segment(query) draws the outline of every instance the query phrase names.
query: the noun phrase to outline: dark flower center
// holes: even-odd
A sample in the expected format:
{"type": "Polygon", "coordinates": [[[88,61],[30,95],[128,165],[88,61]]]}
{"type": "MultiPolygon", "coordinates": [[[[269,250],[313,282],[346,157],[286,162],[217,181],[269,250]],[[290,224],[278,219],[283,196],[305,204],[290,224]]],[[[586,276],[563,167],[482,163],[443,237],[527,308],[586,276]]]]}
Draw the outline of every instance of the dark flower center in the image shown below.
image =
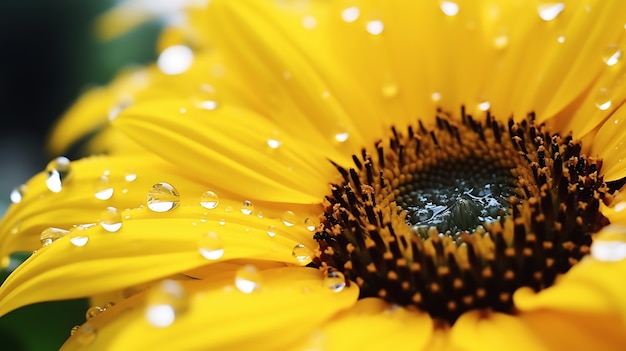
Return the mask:
{"type": "Polygon", "coordinates": [[[462,110],[460,121],[440,111],[429,130],[421,122],[402,133],[393,128],[389,143],[377,142],[373,154],[363,149],[360,155],[353,155],[354,167],[347,169],[337,165],[341,181],[331,185],[332,193],[326,197],[322,225],[313,237],[319,242],[319,250],[314,262],[324,271],[337,270],[359,285],[362,297],[378,296],[398,305],[414,305],[436,318],[453,323],[463,312],[478,308],[488,308],[503,312],[515,312],[511,296],[518,287],[527,286],[537,291],[551,285],[559,275],[566,272],[589,252],[593,234],[609,222],[600,212],[600,200],[609,203],[612,197],[600,174],[601,160],[581,155],[581,145],[568,136],[550,133],[544,125],[536,125],[532,114],[519,123],[509,120],[506,127],[487,113],[484,122],[477,121],[462,110]]]}

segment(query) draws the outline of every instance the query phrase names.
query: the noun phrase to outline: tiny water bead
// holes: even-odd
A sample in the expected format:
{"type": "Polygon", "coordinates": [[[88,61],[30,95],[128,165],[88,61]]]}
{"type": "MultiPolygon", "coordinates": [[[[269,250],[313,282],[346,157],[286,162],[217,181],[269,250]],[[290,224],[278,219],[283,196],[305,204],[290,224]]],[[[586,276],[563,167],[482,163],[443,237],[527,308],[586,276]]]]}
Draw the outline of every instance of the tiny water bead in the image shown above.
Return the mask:
{"type": "Polygon", "coordinates": [[[622,51],[618,46],[613,44],[614,45],[609,45],[605,50],[602,58],[605,64],[610,67],[615,66],[621,59],[623,55],[622,51]]]}
{"type": "Polygon", "coordinates": [[[477,120],[462,109],[458,119],[439,110],[429,126],[420,121],[403,131],[392,127],[389,140],[376,142],[372,153],[365,149],[353,157],[354,165],[348,169],[334,163],[339,174],[324,202],[325,211],[313,237],[320,244],[312,263],[325,272],[342,272],[348,285],[353,280],[360,288],[360,297],[379,297],[398,305],[413,305],[427,312],[433,317],[452,323],[467,310],[486,308],[505,313],[514,311],[512,296],[516,289],[523,286],[538,291],[552,285],[557,278],[590,253],[607,260],[622,258],[621,244],[592,244],[592,235],[610,223],[600,211],[600,203],[610,204],[613,197],[600,172],[603,160],[581,154],[582,146],[570,136],[552,132],[544,125],[536,124],[534,113],[517,123],[511,118],[504,124],[486,111],[484,121],[477,120]]]}
{"type": "Polygon", "coordinates": [[[371,34],[374,35],[381,35],[384,30],[384,24],[382,21],[378,20],[373,20],[366,23],[366,31],[371,34]]]}
{"type": "Polygon", "coordinates": [[[214,209],[218,206],[219,202],[219,198],[217,194],[212,191],[207,191],[201,196],[200,201],[200,205],[208,209],[214,209]]]}
{"type": "Polygon", "coordinates": [[[170,183],[161,182],[153,185],[150,189],[147,196],[147,205],[150,210],[156,212],[166,212],[175,209],[179,205],[180,197],[178,192],[170,183]]]}
{"type": "Polygon", "coordinates": [[[296,245],[295,245],[292,251],[293,256],[298,262],[305,263],[310,261],[313,254],[312,250],[306,246],[302,244],[298,244],[296,245]]]}
{"type": "Polygon", "coordinates": [[[599,261],[610,262],[618,262],[626,259],[626,226],[620,225],[609,225],[602,230],[595,238],[591,247],[591,256],[599,261]]]}
{"type": "Polygon", "coordinates": [[[285,226],[290,227],[294,225],[297,221],[297,216],[294,212],[290,211],[285,211],[281,216],[281,220],[285,226]]]}
{"type": "Polygon", "coordinates": [[[40,241],[43,247],[47,246],[51,244],[55,241],[69,234],[69,231],[63,229],[51,227],[49,228],[44,229],[40,235],[40,241]]]}
{"type": "Polygon", "coordinates": [[[94,195],[97,199],[102,200],[108,200],[113,196],[114,190],[110,181],[108,177],[103,175],[95,181],[94,188],[94,195]]]}
{"type": "Polygon", "coordinates": [[[92,306],[88,308],[85,315],[86,320],[89,320],[93,318],[106,310],[105,308],[98,306],[92,306]]]}
{"type": "Polygon", "coordinates": [[[164,328],[172,325],[179,316],[187,311],[189,304],[189,299],[182,285],[176,281],[172,280],[165,280],[152,288],[148,292],[146,300],[145,317],[148,323],[154,327],[160,328],[164,328]]]}
{"type": "Polygon", "coordinates": [[[112,207],[107,207],[101,214],[99,223],[101,227],[105,230],[109,232],[116,232],[120,230],[122,226],[122,214],[116,208],[112,207]]]}
{"type": "Polygon", "coordinates": [[[344,274],[338,271],[331,270],[327,272],[324,278],[323,282],[324,286],[334,292],[341,292],[345,288],[346,284],[346,280],[344,274]]]}
{"type": "Polygon", "coordinates": [[[62,190],[63,184],[69,180],[71,176],[71,167],[69,159],[65,157],[61,156],[53,160],[47,164],[46,169],[46,185],[49,190],[55,193],[58,193],[62,190]]]}
{"type": "Polygon", "coordinates": [[[198,241],[198,248],[201,255],[205,258],[209,260],[215,260],[219,259],[223,256],[224,252],[224,245],[220,237],[217,233],[210,231],[212,232],[203,233],[198,241]]]}
{"type": "Polygon", "coordinates": [[[26,191],[26,186],[24,185],[20,185],[12,190],[10,194],[10,201],[15,204],[20,203],[22,200],[26,191]]]}
{"type": "Polygon", "coordinates": [[[193,51],[188,46],[180,45],[176,45],[167,48],[161,52],[157,60],[157,66],[165,75],[175,75],[182,74],[190,68],[194,59],[193,51]]]}
{"type": "Polygon", "coordinates": [[[565,8],[565,4],[561,2],[553,3],[555,2],[549,2],[551,3],[540,4],[537,9],[540,18],[545,21],[551,21],[555,19],[565,8]]]}
{"type": "Polygon", "coordinates": [[[261,285],[262,278],[256,267],[252,265],[244,265],[236,271],[234,281],[236,286],[238,290],[246,294],[252,293],[260,289],[261,285]]]}
{"type": "Polygon", "coordinates": [[[456,2],[450,1],[442,1],[440,4],[440,8],[443,13],[447,16],[452,17],[457,15],[459,11],[459,6],[456,2]]]}
{"type": "Polygon", "coordinates": [[[350,23],[354,22],[359,18],[360,14],[360,10],[359,8],[355,6],[351,6],[351,7],[346,8],[341,12],[341,16],[342,20],[348,23],[350,23]]]}
{"type": "Polygon", "coordinates": [[[97,329],[92,325],[87,323],[81,326],[76,329],[73,328],[72,338],[74,338],[80,345],[84,346],[88,346],[93,344],[97,337],[97,329]]]}
{"type": "Polygon", "coordinates": [[[247,200],[243,202],[241,207],[240,210],[242,214],[246,215],[250,215],[252,214],[254,210],[254,206],[252,202],[247,200]]]}

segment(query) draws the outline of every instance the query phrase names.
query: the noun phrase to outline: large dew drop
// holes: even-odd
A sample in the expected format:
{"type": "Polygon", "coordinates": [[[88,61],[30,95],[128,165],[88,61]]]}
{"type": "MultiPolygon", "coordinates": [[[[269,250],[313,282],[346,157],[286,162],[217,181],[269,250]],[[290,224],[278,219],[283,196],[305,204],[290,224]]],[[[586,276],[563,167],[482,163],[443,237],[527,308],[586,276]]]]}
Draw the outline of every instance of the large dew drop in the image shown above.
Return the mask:
{"type": "Polygon", "coordinates": [[[205,258],[209,260],[216,260],[222,257],[224,253],[224,248],[223,243],[220,237],[217,233],[213,232],[203,233],[198,242],[198,246],[200,254],[205,258]]]}
{"type": "Polygon", "coordinates": [[[180,196],[178,192],[173,186],[169,184],[164,182],[160,182],[152,186],[149,191],[147,197],[147,205],[150,210],[156,212],[166,212],[172,210],[178,206],[180,200],[180,196]]]}
{"type": "Polygon", "coordinates": [[[293,248],[292,253],[293,257],[299,262],[303,263],[308,262],[311,260],[312,252],[308,247],[302,244],[298,244],[293,248]]]}
{"type": "Polygon", "coordinates": [[[55,241],[69,234],[69,231],[64,229],[49,227],[51,228],[44,229],[40,235],[40,241],[43,247],[47,246],[51,244],[55,241]]]}
{"type": "Polygon", "coordinates": [[[46,185],[50,191],[55,193],[59,193],[62,189],[64,183],[67,182],[71,175],[71,171],[70,162],[68,158],[61,156],[49,162],[46,168],[47,177],[46,178],[46,185]]]}
{"type": "Polygon", "coordinates": [[[122,226],[122,216],[120,212],[116,208],[112,207],[109,207],[101,213],[99,223],[101,227],[105,230],[109,232],[117,232],[122,226]]]}
{"type": "Polygon", "coordinates": [[[235,285],[240,291],[244,293],[249,294],[259,289],[261,285],[261,276],[255,266],[249,265],[245,265],[237,270],[235,276],[235,285]]]}
{"type": "Polygon", "coordinates": [[[345,278],[344,274],[338,271],[328,271],[323,281],[324,286],[334,292],[340,292],[345,288],[346,284],[345,278]]]}
{"type": "Polygon", "coordinates": [[[145,311],[145,317],[149,324],[158,328],[164,328],[173,324],[178,316],[183,313],[188,309],[188,298],[182,286],[177,282],[173,280],[164,280],[158,285],[154,287],[148,293],[145,311]]]}
{"type": "Polygon", "coordinates": [[[102,176],[98,179],[97,179],[94,185],[94,195],[97,199],[102,200],[107,200],[111,198],[113,194],[114,190],[107,176],[102,176]]]}
{"type": "Polygon", "coordinates": [[[200,205],[208,209],[214,209],[218,206],[219,202],[219,197],[212,191],[207,191],[201,196],[200,201],[200,205]]]}

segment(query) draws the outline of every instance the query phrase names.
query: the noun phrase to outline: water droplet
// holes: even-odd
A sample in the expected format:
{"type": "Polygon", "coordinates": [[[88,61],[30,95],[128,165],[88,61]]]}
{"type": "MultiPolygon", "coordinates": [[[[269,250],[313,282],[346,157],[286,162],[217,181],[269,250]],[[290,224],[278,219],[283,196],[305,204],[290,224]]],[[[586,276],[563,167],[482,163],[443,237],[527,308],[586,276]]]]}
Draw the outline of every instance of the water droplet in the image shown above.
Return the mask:
{"type": "Polygon", "coordinates": [[[366,31],[371,34],[374,35],[380,35],[384,30],[384,24],[382,21],[378,20],[373,20],[366,23],[366,31]]]}
{"type": "Polygon", "coordinates": [[[169,184],[164,182],[160,182],[152,186],[148,193],[147,198],[147,205],[149,209],[155,212],[166,212],[172,210],[178,206],[179,202],[180,196],[178,192],[173,186],[169,184]]]}
{"type": "Polygon", "coordinates": [[[145,313],[145,317],[149,324],[155,327],[162,328],[167,327],[173,324],[178,316],[186,311],[188,307],[188,299],[183,287],[177,282],[173,280],[164,280],[157,286],[151,289],[148,293],[145,313]]]}
{"type": "Polygon", "coordinates": [[[617,212],[620,212],[626,209],[626,201],[620,201],[614,206],[614,210],[617,212]]]}
{"type": "Polygon", "coordinates": [[[562,35],[558,37],[557,40],[558,43],[564,43],[565,41],[565,36],[562,36],[562,35]]]}
{"type": "Polygon", "coordinates": [[[70,336],[74,335],[80,327],[79,325],[75,325],[77,326],[73,326],[70,330],[70,336]]]}
{"type": "Polygon", "coordinates": [[[72,232],[71,234],[70,232],[70,240],[71,244],[77,247],[81,247],[85,246],[88,242],[89,241],[89,237],[83,233],[76,233],[72,232]]]}
{"type": "Polygon", "coordinates": [[[286,211],[282,214],[281,219],[285,226],[290,227],[294,225],[297,221],[297,216],[291,211],[286,211]]]}
{"type": "Polygon", "coordinates": [[[10,201],[13,203],[19,203],[21,202],[26,191],[26,186],[23,184],[13,189],[10,194],[10,201]]]}
{"type": "Polygon", "coordinates": [[[344,274],[338,271],[328,271],[323,281],[324,286],[334,292],[341,292],[345,288],[346,284],[345,278],[344,274]]]}
{"type": "Polygon", "coordinates": [[[309,30],[314,29],[317,25],[317,21],[313,16],[307,15],[302,18],[302,22],[301,22],[304,28],[309,30]]]}
{"type": "Polygon", "coordinates": [[[40,241],[43,247],[50,245],[50,244],[59,239],[69,234],[69,231],[63,229],[50,227],[51,228],[44,229],[40,235],[40,241]]]}
{"type": "Polygon", "coordinates": [[[213,232],[203,233],[198,242],[198,246],[200,254],[205,258],[209,260],[216,260],[222,257],[224,253],[224,248],[223,243],[220,237],[217,233],[213,232]]]}
{"type": "Polygon", "coordinates": [[[504,35],[500,35],[495,37],[493,42],[496,49],[501,49],[505,48],[508,44],[509,40],[508,36],[504,35]]]}
{"type": "Polygon", "coordinates": [[[345,9],[341,12],[341,16],[342,20],[348,23],[350,23],[354,22],[358,19],[360,15],[360,11],[358,7],[354,6],[352,6],[345,9]]]}
{"type": "Polygon", "coordinates": [[[214,209],[218,206],[219,202],[219,198],[218,197],[214,192],[210,191],[206,191],[201,197],[200,202],[201,206],[208,209],[214,209]]]}
{"type": "Polygon", "coordinates": [[[242,203],[242,206],[240,210],[242,214],[247,215],[251,215],[254,210],[254,206],[251,201],[250,201],[247,200],[242,203]]]}
{"type": "Polygon", "coordinates": [[[441,93],[437,92],[433,92],[431,96],[431,99],[435,102],[437,102],[441,100],[441,93]]]}
{"type": "Polygon", "coordinates": [[[198,104],[198,107],[202,109],[211,111],[215,110],[218,106],[218,105],[217,101],[211,100],[205,100],[207,101],[203,101],[198,104]]]}
{"type": "Polygon", "coordinates": [[[623,53],[622,50],[617,47],[617,45],[613,44],[607,47],[604,52],[602,58],[606,65],[610,67],[615,65],[619,62],[622,57],[623,53]]]}
{"type": "Polygon", "coordinates": [[[130,182],[132,182],[136,180],[138,175],[132,172],[127,172],[124,177],[125,181],[130,182]]]}
{"type": "Polygon", "coordinates": [[[255,266],[249,265],[245,265],[237,270],[235,274],[235,285],[240,291],[244,293],[249,294],[259,289],[261,285],[261,276],[255,266]]]}
{"type": "Polygon", "coordinates": [[[276,235],[276,230],[274,225],[269,225],[267,231],[268,236],[271,237],[275,237],[276,235]]]}
{"type": "Polygon", "coordinates": [[[553,3],[542,4],[538,6],[538,13],[541,19],[545,21],[550,21],[554,19],[564,10],[565,4],[561,2],[553,3]]]}
{"type": "Polygon", "coordinates": [[[456,3],[452,1],[442,1],[440,4],[440,8],[443,13],[447,16],[451,17],[457,15],[459,11],[459,5],[456,3]]]}
{"type": "Polygon", "coordinates": [[[264,216],[263,212],[259,211],[257,213],[257,217],[260,219],[264,218],[264,216]]]}
{"type": "Polygon", "coordinates": [[[102,212],[100,216],[100,220],[99,225],[105,230],[109,232],[117,232],[122,226],[122,216],[120,212],[116,208],[112,207],[107,207],[107,209],[102,212]]]}
{"type": "Polygon", "coordinates": [[[193,63],[194,55],[192,51],[189,47],[182,45],[176,45],[167,48],[160,54],[157,60],[157,66],[165,75],[177,75],[183,73],[189,69],[193,63]]]}
{"type": "Polygon", "coordinates": [[[384,97],[389,98],[394,97],[398,94],[399,90],[399,87],[395,84],[393,84],[389,83],[391,84],[386,84],[381,87],[381,92],[384,97]]]}
{"type": "Polygon", "coordinates": [[[608,110],[611,106],[612,104],[609,95],[608,89],[604,88],[600,88],[597,94],[596,95],[596,99],[595,104],[597,108],[603,111],[608,110]]]}
{"type": "Polygon", "coordinates": [[[308,231],[314,231],[316,228],[318,223],[312,218],[305,218],[304,223],[308,231]]]}
{"type": "Polygon", "coordinates": [[[93,325],[89,324],[84,324],[74,331],[71,337],[75,338],[80,345],[87,346],[92,345],[95,340],[97,336],[97,330],[93,325]]]}
{"type": "Polygon", "coordinates": [[[304,263],[310,261],[312,255],[312,251],[309,248],[302,244],[297,244],[293,249],[292,254],[295,259],[299,262],[304,263]]]}
{"type": "Polygon", "coordinates": [[[617,262],[626,259],[626,227],[617,225],[611,225],[604,228],[597,236],[594,240],[591,246],[591,256],[600,261],[611,262],[617,262]]]}
{"type": "Polygon", "coordinates": [[[94,185],[94,194],[97,199],[102,200],[107,200],[111,198],[113,194],[114,190],[107,176],[102,176],[98,179],[97,179],[94,185]]]}
{"type": "Polygon", "coordinates": [[[491,106],[489,101],[482,101],[484,102],[480,102],[478,105],[479,110],[483,111],[487,111],[489,110],[491,106]]]}
{"type": "Polygon", "coordinates": [[[342,143],[348,140],[349,136],[349,133],[347,132],[343,132],[335,134],[335,140],[341,143],[342,143]]]}
{"type": "Polygon", "coordinates": [[[279,148],[282,144],[283,143],[279,140],[273,139],[268,139],[267,142],[267,144],[270,148],[275,149],[279,148]]]}
{"type": "Polygon", "coordinates": [[[57,193],[62,190],[63,183],[67,181],[71,175],[71,171],[70,162],[68,158],[61,156],[51,161],[46,167],[47,176],[46,181],[46,185],[51,192],[57,193]]]}
{"type": "Polygon", "coordinates": [[[85,316],[86,320],[89,320],[101,313],[105,311],[105,309],[100,307],[101,306],[91,306],[91,307],[87,309],[85,316]]]}

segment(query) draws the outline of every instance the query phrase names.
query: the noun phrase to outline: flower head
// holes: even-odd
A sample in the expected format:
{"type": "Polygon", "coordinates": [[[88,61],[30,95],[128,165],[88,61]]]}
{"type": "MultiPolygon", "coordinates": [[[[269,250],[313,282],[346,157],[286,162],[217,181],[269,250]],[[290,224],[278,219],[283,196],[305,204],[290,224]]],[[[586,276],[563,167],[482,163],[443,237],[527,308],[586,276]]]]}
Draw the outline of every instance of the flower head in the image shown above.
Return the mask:
{"type": "Polygon", "coordinates": [[[117,349],[160,347],[175,340],[177,349],[260,348],[268,349],[473,349],[513,347],[521,349],[619,349],[625,340],[626,290],[617,278],[626,271],[624,201],[619,192],[625,176],[622,124],[625,118],[622,51],[624,40],[623,2],[529,4],[521,2],[350,2],[216,0],[191,7],[165,30],[158,44],[160,57],[153,66],[125,73],[107,87],[87,92],[60,121],[50,142],[57,155],[80,142],[90,156],[72,161],[60,156],[18,190],[20,194],[0,225],[2,255],[21,250],[37,250],[0,288],[0,314],[34,302],[89,296],[93,301],[85,322],[64,345],[67,350],[85,347],[117,349]]]}

